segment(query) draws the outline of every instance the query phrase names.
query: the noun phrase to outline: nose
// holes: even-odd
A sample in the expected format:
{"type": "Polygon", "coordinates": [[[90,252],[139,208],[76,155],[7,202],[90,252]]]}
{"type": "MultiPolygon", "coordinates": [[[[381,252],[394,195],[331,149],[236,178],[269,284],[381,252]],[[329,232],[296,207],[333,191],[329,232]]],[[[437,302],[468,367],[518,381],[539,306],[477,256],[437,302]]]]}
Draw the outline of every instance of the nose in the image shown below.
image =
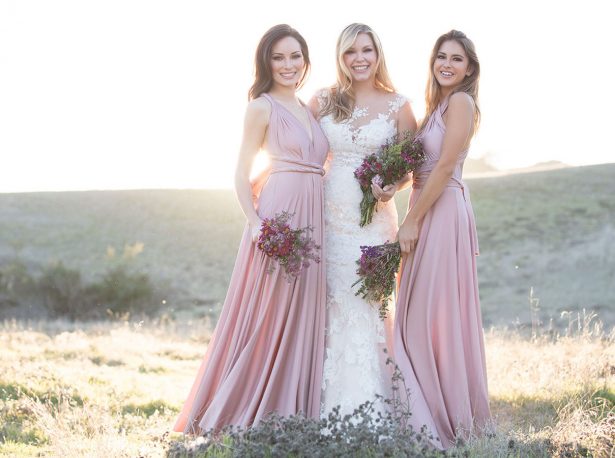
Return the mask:
{"type": "Polygon", "coordinates": [[[289,69],[292,68],[292,60],[291,58],[288,58],[284,59],[284,67],[285,69],[289,69]]]}

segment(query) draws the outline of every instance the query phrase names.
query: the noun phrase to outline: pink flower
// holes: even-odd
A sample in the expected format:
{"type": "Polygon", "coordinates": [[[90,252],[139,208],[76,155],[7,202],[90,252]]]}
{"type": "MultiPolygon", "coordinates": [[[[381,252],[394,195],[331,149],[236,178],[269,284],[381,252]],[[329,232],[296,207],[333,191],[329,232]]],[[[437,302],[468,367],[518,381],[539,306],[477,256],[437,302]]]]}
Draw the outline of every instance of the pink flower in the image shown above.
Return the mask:
{"type": "Polygon", "coordinates": [[[375,175],[372,179],[370,183],[375,184],[380,187],[383,187],[383,182],[384,182],[383,178],[379,175],[375,175]]]}
{"type": "MultiPolygon", "coordinates": [[[[320,247],[307,234],[313,228],[292,229],[288,224],[293,215],[287,212],[283,212],[272,217],[263,220],[257,246],[267,256],[276,261],[285,271],[286,276],[289,282],[299,275],[303,269],[308,268],[310,259],[318,264],[321,260],[316,252],[320,247]]],[[[271,264],[268,273],[275,271],[275,264],[271,264]]]]}

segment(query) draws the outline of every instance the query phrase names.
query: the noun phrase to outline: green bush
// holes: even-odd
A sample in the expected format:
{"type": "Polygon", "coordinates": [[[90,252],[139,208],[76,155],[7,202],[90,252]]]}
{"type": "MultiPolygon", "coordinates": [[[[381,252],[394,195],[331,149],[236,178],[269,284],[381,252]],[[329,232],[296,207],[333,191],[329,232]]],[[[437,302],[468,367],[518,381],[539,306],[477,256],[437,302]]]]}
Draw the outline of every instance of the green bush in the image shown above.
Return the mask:
{"type": "Polygon", "coordinates": [[[76,270],[67,268],[60,262],[46,267],[38,281],[38,291],[42,296],[45,307],[54,315],[67,317],[71,319],[79,318],[89,313],[89,301],[86,295],[82,284],[80,272],[76,270]]]}
{"type": "Polygon", "coordinates": [[[72,319],[126,318],[131,315],[152,315],[158,311],[161,303],[156,297],[156,291],[148,275],[144,273],[132,272],[123,264],[109,268],[98,281],[87,284],[82,279],[81,273],[77,270],[66,267],[62,262],[56,262],[44,268],[38,279],[31,276],[25,263],[17,259],[0,266],[0,308],[6,307],[7,311],[18,306],[42,306],[51,316],[72,319]]]}
{"type": "Polygon", "coordinates": [[[35,289],[35,281],[30,274],[26,265],[20,259],[15,259],[0,267],[0,307],[4,304],[9,305],[18,305],[21,298],[31,296],[35,289]]]}
{"type": "Polygon", "coordinates": [[[159,301],[154,300],[155,292],[147,274],[139,273],[131,273],[125,266],[120,265],[106,272],[100,282],[94,284],[89,287],[88,291],[94,300],[95,308],[99,311],[103,310],[112,316],[124,316],[128,314],[151,314],[157,310],[156,306],[159,301]]]}

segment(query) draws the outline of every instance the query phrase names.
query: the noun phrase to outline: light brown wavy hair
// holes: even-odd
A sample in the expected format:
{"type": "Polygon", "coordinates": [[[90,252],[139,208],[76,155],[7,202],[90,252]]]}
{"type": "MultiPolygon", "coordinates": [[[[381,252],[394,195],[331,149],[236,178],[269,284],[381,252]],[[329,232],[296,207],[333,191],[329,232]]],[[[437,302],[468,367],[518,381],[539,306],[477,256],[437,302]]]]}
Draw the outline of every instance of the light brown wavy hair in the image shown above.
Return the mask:
{"type": "Polygon", "coordinates": [[[473,128],[476,132],[480,123],[480,110],[478,100],[478,95],[480,72],[480,64],[476,53],[474,44],[463,32],[455,30],[451,30],[438,38],[433,48],[429,63],[429,75],[425,95],[426,109],[425,116],[422,121],[421,129],[426,125],[427,121],[437,108],[441,100],[441,87],[434,74],[433,67],[439,51],[443,43],[447,41],[455,41],[461,45],[469,61],[468,69],[473,72],[468,76],[454,89],[452,93],[460,92],[464,92],[472,97],[474,104],[474,117],[473,128]]]}
{"type": "Polygon", "coordinates": [[[271,58],[273,46],[280,40],[287,37],[295,38],[299,42],[305,65],[303,74],[297,84],[297,90],[303,85],[308,75],[311,66],[309,56],[309,52],[307,44],[304,38],[297,30],[286,24],[280,24],[272,27],[263,35],[256,49],[254,61],[255,75],[254,82],[248,93],[248,100],[252,100],[269,91],[273,85],[273,76],[271,68],[271,58]]]}
{"type": "Polygon", "coordinates": [[[320,117],[332,114],[335,121],[339,122],[351,118],[355,103],[355,95],[352,86],[352,78],[350,70],[344,62],[344,54],[354,43],[359,33],[366,33],[371,37],[378,57],[376,64],[375,77],[375,86],[387,92],[394,92],[394,88],[389,75],[386,64],[380,39],[370,26],[359,23],[349,24],[341,33],[336,44],[336,59],[337,79],[336,84],[330,87],[325,98],[325,103],[319,113],[320,117]]]}

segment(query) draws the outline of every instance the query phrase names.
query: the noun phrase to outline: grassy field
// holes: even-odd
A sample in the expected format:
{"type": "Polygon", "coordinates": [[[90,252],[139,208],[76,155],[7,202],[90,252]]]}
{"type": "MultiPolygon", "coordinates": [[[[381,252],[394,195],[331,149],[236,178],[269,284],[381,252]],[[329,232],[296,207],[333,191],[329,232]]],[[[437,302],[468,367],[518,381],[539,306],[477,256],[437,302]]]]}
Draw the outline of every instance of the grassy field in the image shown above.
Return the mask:
{"type": "MultiPolygon", "coordinates": [[[[3,322],[0,330],[0,457],[150,457],[169,456],[169,450],[188,450],[195,444],[170,430],[195,374],[209,339],[210,323],[203,320],[181,323],[164,321],[157,322],[89,323],[71,323],[59,321],[3,322]]],[[[615,335],[606,335],[592,316],[584,316],[581,328],[568,335],[554,336],[541,328],[533,340],[512,331],[489,331],[486,335],[487,360],[491,402],[496,427],[494,436],[473,439],[465,446],[452,450],[448,456],[472,457],[581,456],[609,457],[614,455],[615,419],[615,335]]]]}
{"type": "MultiPolygon", "coordinates": [[[[19,259],[34,276],[51,263],[61,261],[68,267],[79,271],[85,280],[97,278],[110,266],[125,262],[151,278],[164,302],[163,313],[176,318],[209,315],[214,321],[225,294],[244,220],[233,192],[229,190],[148,190],[144,191],[118,191],[47,193],[0,194],[0,267],[19,259]]],[[[568,325],[567,311],[595,310],[608,327],[615,325],[615,198],[615,164],[600,165],[468,180],[477,219],[480,246],[479,273],[484,324],[520,328],[528,328],[539,314],[547,327],[551,321],[560,329],[568,325]],[[532,287],[534,301],[528,299],[532,287]]],[[[0,307],[0,317],[40,315],[44,310],[0,307]]],[[[407,190],[396,197],[401,217],[409,196],[407,190]]]]}

